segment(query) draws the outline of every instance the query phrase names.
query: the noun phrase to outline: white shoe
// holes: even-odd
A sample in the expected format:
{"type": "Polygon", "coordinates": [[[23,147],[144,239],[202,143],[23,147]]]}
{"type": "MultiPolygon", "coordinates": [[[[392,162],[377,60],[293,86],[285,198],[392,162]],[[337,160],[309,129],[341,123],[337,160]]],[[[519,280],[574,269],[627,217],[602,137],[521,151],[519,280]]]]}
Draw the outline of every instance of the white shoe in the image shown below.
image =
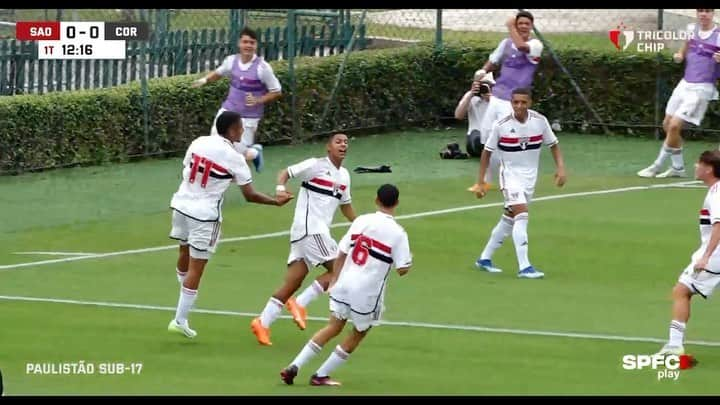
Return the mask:
{"type": "Polygon", "coordinates": [[[656,165],[652,165],[648,167],[637,172],[637,175],[641,177],[648,178],[654,178],[658,173],[658,169],[654,166],[656,165]]]}
{"type": "Polygon", "coordinates": [[[170,321],[168,327],[168,331],[181,334],[191,339],[197,336],[197,332],[189,327],[187,320],[184,324],[180,324],[174,319],[170,321]]]}
{"type": "Polygon", "coordinates": [[[679,356],[685,354],[685,351],[683,346],[682,345],[678,346],[674,346],[667,344],[662,347],[662,349],[657,353],[655,354],[660,355],[677,355],[679,356]]]}
{"type": "Polygon", "coordinates": [[[657,175],[656,177],[659,178],[681,177],[686,177],[686,173],[684,169],[682,170],[678,170],[671,168],[666,171],[657,175]]]}

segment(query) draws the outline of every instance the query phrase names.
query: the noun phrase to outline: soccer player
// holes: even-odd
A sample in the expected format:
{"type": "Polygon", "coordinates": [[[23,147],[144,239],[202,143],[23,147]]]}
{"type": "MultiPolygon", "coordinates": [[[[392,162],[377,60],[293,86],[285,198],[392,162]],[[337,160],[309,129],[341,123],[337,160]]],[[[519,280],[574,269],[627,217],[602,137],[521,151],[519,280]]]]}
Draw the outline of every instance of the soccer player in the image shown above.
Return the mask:
{"type": "Polygon", "coordinates": [[[341,240],[333,274],[333,284],[329,291],[331,315],[327,325],[313,336],[287,368],[283,369],[280,374],[283,381],[289,385],[293,384],[300,368],[321,351],[330,340],[340,334],[348,320],[352,320],[353,328],[349,335],[336,347],[329,357],[312,376],[310,380],[310,385],[341,385],[329,376],[336,368],[345,363],[352,352],[356,349],[371,327],[378,324],[383,311],[383,304],[389,270],[394,266],[401,277],[411,269],[412,260],[407,233],[394,219],[395,211],[399,201],[399,190],[394,186],[386,183],[378,189],[376,198],[377,212],[359,216],[341,240]]]}
{"type": "Polygon", "coordinates": [[[537,39],[531,38],[534,20],[533,15],[527,11],[522,11],[509,18],[506,23],[509,33],[509,38],[503,39],[480,71],[477,80],[482,80],[483,75],[500,68],[500,75],[497,79],[485,114],[481,123],[481,133],[483,144],[487,142],[493,122],[512,113],[511,98],[512,91],[517,88],[531,88],[536,70],[540,61],[543,48],[542,42],[537,39]]]}
{"type": "Polygon", "coordinates": [[[672,309],[672,318],[669,330],[669,340],[658,354],[669,354],[680,355],[684,354],[684,337],[686,326],[690,316],[691,298],[696,294],[706,298],[711,295],[720,282],[720,252],[717,248],[720,241],[720,150],[702,152],[695,166],[695,178],[703,182],[709,189],[706,195],[699,213],[699,227],[701,243],[699,248],[692,254],[691,261],[681,274],[672,291],[673,302],[672,309]]]}
{"type": "Polygon", "coordinates": [[[543,144],[549,147],[556,165],[555,183],[559,188],[565,184],[566,178],[564,160],[558,144],[558,140],[545,117],[537,112],[529,109],[532,104],[530,89],[518,88],[512,91],[512,113],[494,123],[480,162],[478,182],[475,186],[477,198],[481,198],[486,194],[487,186],[482,184],[492,153],[498,153],[501,161],[500,176],[500,185],[504,198],[505,213],[492,231],[488,242],[476,263],[478,267],[490,272],[501,272],[502,270],[494,266],[491,259],[493,254],[501,245],[506,237],[512,235],[519,267],[518,278],[542,278],[545,274],[533,268],[528,257],[528,237],[527,230],[529,217],[528,206],[533,195],[539,169],[540,149],[543,144]]]}
{"type": "Polygon", "coordinates": [[[718,100],[718,94],[715,84],[719,76],[720,48],[720,29],[713,23],[714,9],[697,9],[697,24],[691,24],[688,28],[691,33],[691,37],[674,56],[674,60],[678,63],[685,61],[685,67],[684,76],[677,85],[667,103],[663,125],[666,136],[657,158],[651,165],[637,173],[638,176],[649,178],[685,177],[686,173],[684,168],[682,130],[684,125],[689,124],[700,125],[704,117],[710,100],[718,100]],[[672,160],[670,168],[660,174],[661,169],[668,157],[672,160]]]}
{"type": "Polygon", "coordinates": [[[280,206],[285,204],[293,197],[288,193],[279,195],[274,198],[254,190],[250,171],[244,158],[234,149],[233,144],[241,138],[243,131],[240,113],[225,111],[217,117],[217,127],[219,135],[202,136],[195,139],[188,148],[183,161],[182,181],[170,204],[173,211],[170,238],[178,240],[180,245],[177,266],[178,279],[181,283],[181,291],[175,316],[168,325],[168,331],[179,333],[189,338],[193,338],[198,334],[189,326],[188,315],[196,299],[199,285],[204,269],[220,238],[222,217],[221,209],[224,194],[231,183],[238,184],[247,202],[280,206]]]}
{"type": "Polygon", "coordinates": [[[264,106],[280,98],[282,94],[281,85],[270,64],[256,54],[257,46],[257,34],[249,28],[244,28],[241,32],[238,44],[239,54],[227,56],[220,67],[206,76],[195,81],[192,86],[196,88],[224,77],[230,77],[230,85],[228,94],[217,114],[211,130],[213,134],[217,134],[216,119],[223,111],[233,111],[242,114],[244,130],[241,141],[235,144],[236,149],[245,156],[248,161],[252,161],[257,171],[261,171],[264,165],[262,144],[255,144],[255,135],[260,121],[264,114],[264,106]]]}
{"type": "Polygon", "coordinates": [[[284,305],[288,309],[298,327],[304,330],[306,326],[307,313],[306,308],[308,304],[327,290],[332,274],[333,262],[337,256],[337,245],[330,233],[330,226],[338,206],[348,221],[353,221],[356,215],[351,204],[350,181],[349,172],[342,165],[348,146],[348,136],[338,133],[329,137],[326,145],[327,158],[310,158],[280,171],[278,178],[277,192],[280,197],[286,193],[286,184],[289,178],[295,178],[302,182],[297,201],[291,231],[290,253],[287,262],[288,268],[283,285],[270,297],[260,316],[251,322],[251,329],[261,345],[271,345],[270,336],[270,326],[279,316],[284,305]],[[310,268],[320,266],[325,267],[327,271],[315,279],[295,300],[292,296],[300,287],[310,268]]]}

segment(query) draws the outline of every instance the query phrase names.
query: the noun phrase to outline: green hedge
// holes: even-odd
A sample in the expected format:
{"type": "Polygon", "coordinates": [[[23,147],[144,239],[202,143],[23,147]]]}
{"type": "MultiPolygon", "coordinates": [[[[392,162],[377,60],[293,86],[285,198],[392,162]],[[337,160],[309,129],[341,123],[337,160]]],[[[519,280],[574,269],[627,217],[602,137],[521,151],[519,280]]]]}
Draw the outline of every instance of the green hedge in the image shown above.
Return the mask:
{"type": "MultiPolygon", "coordinates": [[[[0,98],[0,170],[15,172],[36,168],[125,159],[146,153],[183,150],[194,137],[208,133],[214,116],[227,91],[227,79],[196,89],[189,88],[194,75],[149,80],[150,112],[149,145],[145,144],[141,91],[137,83],[108,89],[6,97],[0,98]]],[[[457,101],[467,88],[473,72],[484,63],[492,49],[492,43],[472,46],[447,45],[442,51],[435,51],[430,45],[359,52],[350,55],[333,107],[326,122],[320,122],[344,54],[322,58],[298,58],[296,65],[296,100],[299,116],[300,139],[291,139],[292,122],[286,61],[272,62],[274,69],[285,89],[283,99],[268,107],[257,136],[262,143],[300,141],[313,134],[352,128],[436,122],[438,118],[452,116],[457,101]]],[[[612,52],[603,53],[569,50],[557,52],[603,120],[631,124],[646,124],[654,122],[655,72],[660,69],[663,80],[663,105],[682,73],[682,67],[664,58],[659,65],[655,55],[612,52]]],[[[535,86],[536,109],[561,122],[593,120],[576,95],[568,80],[547,55],[538,70],[535,86]]],[[[703,127],[717,127],[720,122],[717,103],[712,103],[703,127]]]]}

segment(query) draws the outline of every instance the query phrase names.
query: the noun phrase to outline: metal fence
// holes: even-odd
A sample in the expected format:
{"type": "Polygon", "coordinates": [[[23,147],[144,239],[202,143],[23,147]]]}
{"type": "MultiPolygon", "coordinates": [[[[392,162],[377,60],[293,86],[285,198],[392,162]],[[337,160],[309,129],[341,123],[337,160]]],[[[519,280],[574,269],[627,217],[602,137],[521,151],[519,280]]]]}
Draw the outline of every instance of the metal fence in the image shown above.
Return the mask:
{"type": "MultiPolygon", "coordinates": [[[[152,29],[150,40],[141,42],[128,41],[126,60],[37,60],[37,42],[8,39],[0,41],[0,95],[26,94],[109,87],[141,79],[141,64],[144,60],[147,79],[207,71],[218,66],[226,55],[234,53],[239,32],[243,26],[251,26],[258,34],[258,54],[268,60],[288,59],[290,42],[294,45],[295,56],[325,56],[343,52],[356,27],[345,23],[344,13],[337,11],[318,11],[316,16],[307,11],[296,18],[296,27],[291,34],[287,31],[288,15],[285,11],[245,10],[70,10],[13,10],[0,13],[0,19],[31,20],[43,19],[46,15],[66,21],[116,21],[129,20],[150,22],[152,29]]],[[[357,27],[357,33],[360,37],[356,44],[357,48],[365,48],[364,27],[357,27]]]]}
{"type": "MultiPolygon", "coordinates": [[[[142,43],[128,42],[128,58],[123,61],[40,61],[35,58],[36,44],[19,42],[12,39],[0,40],[0,93],[6,95],[74,90],[112,86],[139,80],[146,90],[146,79],[207,71],[219,65],[224,56],[234,52],[239,31],[247,25],[260,33],[258,53],[269,60],[288,59],[288,82],[282,85],[289,90],[292,119],[304,114],[294,91],[294,57],[303,55],[320,57],[354,50],[412,46],[424,42],[434,43],[438,49],[450,44],[476,44],[480,41],[491,47],[507,36],[506,20],[518,11],[510,9],[326,9],[306,10],[284,9],[170,9],[148,10],[110,9],[48,9],[16,10],[0,9],[0,37],[14,37],[13,22],[32,20],[95,21],[146,21],[152,25],[152,39],[142,43]]],[[[546,52],[587,50],[615,51],[607,33],[615,28],[637,30],[682,30],[697,19],[695,9],[542,9],[530,10],[535,16],[535,34],[546,43],[546,52]]],[[[648,100],[655,108],[655,119],[647,122],[613,122],[612,113],[598,115],[593,109],[594,100],[586,87],[588,78],[574,77],[572,70],[554,80],[572,82],[577,90],[576,102],[585,104],[588,111],[582,125],[597,126],[611,125],[631,131],[635,128],[655,129],[658,137],[665,104],[678,78],[663,77],[649,67],[645,74],[657,76],[654,100],[648,100]]],[[[326,103],[322,119],[332,112],[336,88],[343,83],[343,64],[339,70],[332,93],[326,103]]],[[[363,120],[363,111],[358,111],[357,127],[373,127],[393,124],[363,120]]],[[[720,110],[714,102],[705,117],[720,115],[720,110]]],[[[675,52],[680,43],[671,43],[659,54],[675,52]]],[[[719,132],[706,125],[696,130],[708,133],[719,132]]],[[[556,58],[550,63],[563,64],[564,58],[556,58]]],[[[716,13],[716,22],[720,23],[720,13],[716,13]]],[[[293,136],[301,130],[294,126],[293,136]]],[[[319,132],[327,128],[313,128],[319,132]]]]}
{"type": "MultiPolygon", "coordinates": [[[[439,47],[448,44],[476,44],[481,41],[493,47],[507,36],[506,21],[519,10],[513,9],[394,9],[390,10],[373,10],[367,13],[366,32],[369,47],[406,46],[432,40],[439,47]]],[[[609,38],[609,31],[615,29],[641,31],[651,31],[658,30],[675,32],[687,29],[688,25],[697,21],[696,9],[532,9],[536,36],[541,36],[546,45],[545,53],[568,50],[586,51],[590,50],[616,51],[609,38]]],[[[583,121],[582,125],[599,126],[609,125],[630,132],[637,128],[654,131],[657,137],[661,136],[660,129],[665,106],[679,77],[669,77],[664,73],[654,71],[654,67],[650,66],[644,72],[649,75],[657,75],[655,99],[650,101],[655,105],[656,115],[654,122],[631,123],[623,122],[614,122],[611,116],[600,117],[592,111],[588,112],[593,118],[583,121]]],[[[680,48],[682,41],[665,41],[666,47],[655,52],[660,55],[670,56],[680,48]]],[[[712,134],[720,132],[706,124],[692,130],[700,134],[712,134]]],[[[705,117],[720,116],[720,109],[716,103],[712,103],[705,117]]],[[[569,76],[563,80],[573,80],[581,93],[585,90],[578,77],[572,78],[573,72],[568,70],[569,76]]],[[[589,110],[594,100],[578,93],[578,103],[584,98],[589,110]]],[[[715,12],[715,22],[720,24],[720,13],[715,12]]],[[[359,12],[355,11],[352,18],[356,21],[359,17],[359,12]]],[[[639,51],[632,48],[623,51],[630,53],[639,51]]],[[[563,63],[562,58],[557,58],[556,63],[563,63]]],[[[644,52],[654,52],[654,49],[645,49],[644,52]]]]}

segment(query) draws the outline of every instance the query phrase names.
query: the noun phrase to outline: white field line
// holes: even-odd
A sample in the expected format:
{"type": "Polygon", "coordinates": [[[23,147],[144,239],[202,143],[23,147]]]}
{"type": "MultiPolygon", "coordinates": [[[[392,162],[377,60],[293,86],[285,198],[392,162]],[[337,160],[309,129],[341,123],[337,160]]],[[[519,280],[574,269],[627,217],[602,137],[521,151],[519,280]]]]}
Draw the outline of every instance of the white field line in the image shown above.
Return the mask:
{"type": "MultiPolygon", "coordinates": [[[[37,261],[5,265],[0,265],[0,270],[10,270],[20,268],[84,260],[161,251],[177,249],[177,244],[168,245],[88,255],[37,261]]],[[[541,201],[553,200],[597,195],[619,193],[660,188],[668,188],[686,184],[697,184],[696,180],[679,182],[641,186],[637,186],[600,190],[553,195],[533,198],[533,203],[541,201]]],[[[495,202],[497,203],[480,204],[457,207],[453,208],[429,211],[397,216],[397,220],[409,219],[446,214],[470,210],[502,206],[504,202],[495,202]]],[[[218,243],[226,243],[270,238],[289,235],[289,230],[270,233],[221,239],[218,243]]],[[[347,222],[331,224],[332,228],[351,225],[347,222]]]]}
{"type": "Polygon", "coordinates": [[[95,256],[95,253],[75,252],[64,252],[42,251],[30,251],[28,252],[14,252],[14,254],[21,255],[40,255],[61,256],[95,256]]]}
{"type": "MultiPolygon", "coordinates": [[[[443,324],[407,321],[381,321],[381,325],[394,326],[469,331],[482,332],[569,338],[576,339],[591,339],[630,342],[641,342],[662,344],[667,342],[662,338],[585,333],[534,330],[489,327],[468,325],[443,324]]],[[[176,307],[92,301],[19,296],[8,296],[0,295],[0,300],[31,302],[37,302],[67,304],[102,307],[175,312],[176,307]]],[[[193,309],[193,313],[247,317],[258,317],[258,313],[231,311],[221,310],[193,309]]],[[[720,347],[720,341],[688,340],[685,342],[690,345],[720,347]]],[[[326,321],[328,317],[308,317],[308,320],[317,321],[326,321]]],[[[280,318],[291,319],[291,316],[284,315],[280,318]]]]}

